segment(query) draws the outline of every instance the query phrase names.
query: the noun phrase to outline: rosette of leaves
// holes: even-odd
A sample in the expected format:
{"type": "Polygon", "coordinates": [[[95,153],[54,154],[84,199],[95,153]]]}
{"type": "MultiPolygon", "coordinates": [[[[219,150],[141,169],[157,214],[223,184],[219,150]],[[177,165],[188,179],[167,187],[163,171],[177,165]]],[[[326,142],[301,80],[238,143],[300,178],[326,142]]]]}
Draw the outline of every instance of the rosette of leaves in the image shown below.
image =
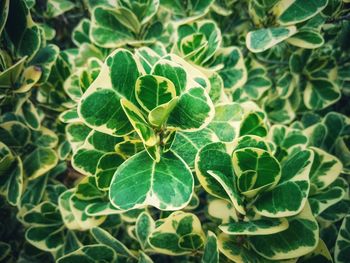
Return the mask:
{"type": "MultiPolygon", "coordinates": [[[[19,206],[24,188],[29,182],[42,176],[56,166],[58,158],[55,148],[58,142],[58,138],[54,132],[45,127],[40,125],[40,119],[36,120],[33,118],[30,120],[38,121],[38,127],[34,129],[26,123],[22,116],[14,114],[6,114],[1,117],[0,131],[1,151],[1,184],[2,194],[6,197],[10,204],[19,206]]],[[[34,114],[28,110],[26,114],[34,114]]]]}
{"type": "MultiPolygon", "coordinates": [[[[313,213],[319,222],[322,222],[323,227],[340,220],[344,214],[344,209],[338,209],[335,207],[342,207],[347,203],[348,195],[348,184],[340,175],[343,169],[341,161],[336,157],[317,147],[311,146],[313,147],[308,147],[314,154],[314,158],[309,176],[310,180],[310,189],[308,199],[313,213]],[[339,210],[339,213],[331,212],[335,210],[339,210]]],[[[273,125],[268,136],[277,145],[278,158],[283,160],[287,155],[301,150],[310,144],[309,140],[312,139],[299,130],[280,125],[273,125]]]]}
{"type": "Polygon", "coordinates": [[[98,46],[106,48],[114,48],[123,46],[127,44],[134,45],[140,45],[154,42],[157,37],[162,34],[163,28],[163,24],[155,19],[159,6],[159,0],[136,1],[120,0],[113,3],[109,2],[99,3],[90,1],[89,6],[91,17],[91,22],[89,34],[92,43],[98,46]]]}
{"type": "Polygon", "coordinates": [[[73,59],[76,54],[73,50],[63,50],[65,51],[60,51],[48,77],[47,81],[45,81],[37,91],[36,94],[36,99],[40,104],[44,108],[51,111],[56,112],[61,112],[75,104],[66,94],[63,88],[64,82],[70,75],[72,71],[74,64],[73,59]]]}
{"type": "Polygon", "coordinates": [[[340,87],[337,82],[337,68],[336,63],[327,49],[319,49],[313,52],[303,51],[294,53],[290,58],[289,64],[290,70],[297,82],[299,82],[303,93],[303,103],[307,109],[317,111],[325,108],[333,104],[339,100],[341,94],[340,91],[340,87]]]}
{"type": "MultiPolygon", "coordinates": [[[[65,255],[82,247],[82,240],[88,237],[85,233],[79,234],[76,230],[80,231],[85,230],[87,226],[92,227],[91,225],[103,222],[105,218],[101,218],[87,217],[81,210],[82,204],[73,197],[71,202],[70,199],[75,191],[67,190],[65,186],[58,182],[50,178],[50,183],[44,185],[37,203],[34,202],[28,203],[22,208],[19,214],[19,220],[23,223],[26,228],[25,238],[31,246],[44,252],[52,258],[57,259],[65,255]]],[[[29,257],[34,252],[27,252],[29,257]]]]}
{"type": "Polygon", "coordinates": [[[295,0],[291,1],[287,0],[261,1],[256,0],[249,3],[249,12],[252,20],[259,29],[249,32],[246,36],[246,44],[248,49],[252,52],[256,53],[265,51],[280,43],[285,41],[290,44],[297,47],[309,49],[317,48],[323,45],[324,40],[320,32],[321,26],[324,22],[322,16],[318,15],[327,5],[328,1],[325,0],[321,1],[308,1],[306,5],[303,0],[295,0]]]}
{"type": "MultiPolygon", "coordinates": [[[[205,146],[198,152],[195,165],[197,177],[204,189],[210,194],[231,204],[232,208],[231,219],[225,221],[219,227],[223,233],[219,237],[219,250],[230,259],[236,262],[249,262],[269,259],[274,260],[289,259],[305,255],[314,250],[318,244],[319,234],[319,227],[308,202],[308,197],[310,189],[310,175],[314,157],[313,150],[300,148],[296,151],[292,151],[281,157],[274,143],[264,137],[267,131],[264,136],[246,135],[237,138],[231,143],[212,143],[205,146]]],[[[213,206],[210,211],[221,211],[213,206]]],[[[241,126],[241,134],[243,130],[241,126]]]]}
{"type": "Polygon", "coordinates": [[[57,57],[59,50],[57,46],[52,44],[47,45],[40,27],[33,20],[25,1],[16,0],[14,1],[4,1],[1,12],[0,31],[1,39],[7,48],[1,48],[0,76],[1,88],[3,92],[0,99],[6,101],[1,104],[9,103],[8,99],[17,95],[15,94],[22,94],[28,92],[34,86],[39,86],[45,82],[57,57]]]}
{"type": "Polygon", "coordinates": [[[60,120],[65,123],[70,123],[79,121],[79,117],[77,113],[77,105],[82,95],[90,85],[97,77],[99,73],[102,63],[99,59],[95,58],[89,58],[86,63],[86,66],[77,68],[77,70],[70,75],[65,81],[63,87],[65,92],[71,100],[75,102],[74,105],[69,105],[71,108],[61,113],[60,120]]]}
{"type": "Polygon", "coordinates": [[[215,22],[211,20],[201,20],[201,21],[189,23],[181,25],[177,28],[177,43],[174,45],[173,50],[186,60],[196,65],[210,77],[211,81],[217,85],[221,85],[225,88],[226,92],[230,92],[243,85],[247,80],[247,72],[242,54],[239,48],[234,46],[226,47],[221,47],[222,38],[220,30],[215,22]],[[218,77],[216,73],[220,74],[218,77]]]}
{"type": "Polygon", "coordinates": [[[317,114],[311,113],[304,115],[300,122],[295,122],[294,124],[297,128],[302,129],[304,133],[309,139],[309,145],[314,146],[320,148],[333,155],[337,157],[342,163],[342,172],[348,174],[349,172],[349,162],[350,158],[349,151],[349,129],[350,121],[348,117],[342,114],[335,112],[330,112],[323,117],[317,114]]]}
{"type": "Polygon", "coordinates": [[[209,124],[214,116],[214,107],[207,93],[210,89],[210,83],[204,75],[180,58],[171,54],[155,60],[153,54],[145,53],[140,60],[140,53],[133,54],[125,49],[118,49],[107,57],[98,76],[83,95],[78,105],[78,114],[83,123],[93,129],[84,143],[73,156],[73,163],[74,167],[85,174],[96,175],[97,185],[104,190],[109,189],[109,196],[113,205],[119,209],[126,210],[152,205],[162,210],[175,210],[180,209],[189,203],[193,190],[193,179],[191,171],[183,159],[170,149],[177,131],[195,132],[202,129],[209,124]],[[138,152],[123,162],[124,157],[120,150],[121,145],[127,138],[135,138],[143,144],[144,150],[138,152]],[[105,107],[109,107],[109,111],[104,111],[105,107]],[[92,157],[99,162],[92,161],[92,157]]]}
{"type": "Polygon", "coordinates": [[[83,18],[76,26],[72,31],[71,37],[72,41],[77,47],[77,54],[73,61],[75,71],[80,69],[78,68],[86,67],[90,59],[97,59],[103,61],[107,55],[111,52],[109,48],[105,48],[95,45],[90,36],[91,25],[91,21],[87,18],[83,18]]]}
{"type": "MultiPolygon", "coordinates": [[[[263,65],[257,60],[249,57],[245,61],[246,73],[246,77],[241,81],[240,85],[236,85],[231,91],[231,96],[233,101],[239,102],[241,103],[251,101],[257,101],[260,105],[262,100],[263,102],[265,97],[271,91],[272,83],[270,76],[269,76],[267,68],[263,65]]],[[[275,120],[269,116],[270,120],[273,121],[275,120]]]]}
{"type": "Polygon", "coordinates": [[[197,250],[203,249],[205,241],[205,236],[200,222],[198,218],[194,215],[190,213],[185,213],[180,211],[170,214],[166,219],[161,219],[155,222],[155,227],[151,232],[148,238],[148,242],[152,249],[159,253],[170,255],[184,255],[192,253],[197,250]],[[165,242],[163,241],[168,240],[165,242]]]}
{"type": "MultiPolygon", "coordinates": [[[[342,171],[342,163],[334,156],[316,147],[311,147],[314,153],[314,161],[312,167],[310,176],[311,186],[309,197],[309,201],[314,215],[316,218],[320,214],[320,221],[326,224],[336,221],[329,218],[325,220],[322,219],[327,216],[328,213],[334,209],[332,206],[336,206],[344,199],[348,199],[348,183],[344,179],[339,176],[342,171]],[[322,211],[326,211],[326,213],[322,216],[322,211]]],[[[338,219],[335,214],[333,218],[338,219]]]]}
{"type": "Polygon", "coordinates": [[[112,234],[101,227],[94,227],[90,229],[90,233],[93,238],[89,244],[82,246],[78,249],[69,253],[58,259],[58,262],[71,262],[78,258],[87,262],[93,262],[97,260],[105,259],[109,262],[115,260],[122,262],[153,262],[152,258],[148,255],[160,254],[182,256],[185,261],[187,256],[198,251],[203,251],[202,262],[217,262],[219,255],[216,243],[216,236],[210,231],[206,240],[199,221],[195,215],[189,213],[179,212],[172,213],[167,217],[155,221],[147,211],[139,214],[130,234],[133,236],[133,241],[137,243],[138,250],[134,249],[130,249],[112,234]]]}
{"type": "Polygon", "coordinates": [[[274,90],[270,92],[270,96],[264,100],[265,110],[272,121],[285,124],[289,123],[296,118],[296,114],[306,109],[316,111],[322,110],[335,104],[341,98],[341,81],[337,80],[338,71],[336,62],[329,49],[325,47],[314,51],[306,50],[299,50],[293,53],[289,59],[289,70],[286,66],[281,66],[282,70],[278,75],[274,90]]]}

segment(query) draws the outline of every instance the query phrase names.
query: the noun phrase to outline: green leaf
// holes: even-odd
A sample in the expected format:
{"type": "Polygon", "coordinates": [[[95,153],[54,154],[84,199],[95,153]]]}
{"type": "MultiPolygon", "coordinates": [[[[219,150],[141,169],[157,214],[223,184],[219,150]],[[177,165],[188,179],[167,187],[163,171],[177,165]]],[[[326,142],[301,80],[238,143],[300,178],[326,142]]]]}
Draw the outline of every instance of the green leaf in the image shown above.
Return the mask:
{"type": "Polygon", "coordinates": [[[215,60],[214,65],[223,66],[218,72],[224,82],[224,86],[225,90],[232,91],[246,83],[248,74],[244,60],[243,55],[239,48],[231,46],[233,47],[227,47],[219,49],[215,54],[215,60]]]}
{"type": "Polygon", "coordinates": [[[282,25],[291,25],[302,22],[309,19],[317,14],[323,10],[326,6],[328,2],[327,0],[311,0],[306,3],[305,1],[301,0],[295,0],[291,1],[287,0],[281,0],[273,9],[274,13],[277,17],[278,22],[282,25]]]}
{"type": "Polygon", "coordinates": [[[39,49],[41,44],[40,31],[39,26],[34,23],[32,19],[31,15],[26,5],[25,1],[19,0],[10,1],[8,17],[6,24],[5,29],[16,50],[16,54],[21,57],[26,56],[33,57],[39,49]]]}
{"type": "Polygon", "coordinates": [[[43,175],[50,170],[55,167],[58,161],[58,157],[56,152],[53,150],[49,148],[44,148],[38,147],[40,148],[37,148],[28,155],[26,157],[23,161],[23,166],[25,175],[31,180],[35,179],[43,175]]]}
{"type": "Polygon", "coordinates": [[[1,6],[0,11],[1,9],[0,18],[0,36],[5,26],[8,15],[9,9],[9,5],[10,1],[9,0],[5,0],[1,2],[1,6]]]}
{"type": "MultiPolygon", "coordinates": [[[[210,90],[210,83],[207,75],[193,65],[190,64],[180,57],[176,55],[170,53],[162,58],[159,62],[160,64],[164,64],[164,65],[168,64],[168,67],[174,67],[181,66],[179,67],[186,71],[186,81],[181,80],[183,81],[182,82],[187,85],[185,86],[186,90],[188,90],[195,87],[203,87],[208,93],[210,90]]],[[[177,89],[176,83],[176,79],[173,79],[169,78],[174,84],[177,89]]]]}
{"type": "Polygon", "coordinates": [[[296,86],[296,82],[294,77],[293,79],[293,75],[289,72],[285,72],[278,80],[276,84],[276,88],[279,95],[281,99],[285,99],[291,96],[291,94],[295,88],[296,86]]]}
{"type": "Polygon", "coordinates": [[[254,204],[256,212],[264,216],[276,218],[277,217],[293,216],[297,214],[302,210],[306,203],[310,187],[309,176],[310,171],[313,159],[313,153],[309,150],[302,150],[304,151],[299,151],[292,155],[288,156],[288,158],[281,163],[282,170],[280,179],[277,186],[276,186],[270,191],[262,193],[254,204]]]}
{"type": "Polygon", "coordinates": [[[34,130],[35,130],[39,129],[40,125],[40,118],[35,106],[34,105],[30,100],[28,100],[24,102],[20,111],[22,116],[24,117],[24,120],[29,127],[34,130]]]}
{"type": "Polygon", "coordinates": [[[32,65],[37,67],[40,68],[42,73],[40,78],[37,83],[39,85],[45,83],[48,79],[52,68],[59,54],[59,50],[58,46],[51,44],[48,45],[39,49],[39,50],[35,55],[30,61],[28,65],[32,65]]]}
{"type": "Polygon", "coordinates": [[[90,20],[84,18],[82,19],[81,19],[77,26],[73,29],[72,35],[72,39],[73,43],[77,46],[79,46],[84,43],[90,43],[89,33],[91,24],[90,20]]]}
{"type": "Polygon", "coordinates": [[[67,138],[72,148],[73,153],[82,145],[84,144],[85,140],[91,131],[91,129],[82,123],[77,122],[79,123],[71,123],[67,125],[65,129],[67,138]]]}
{"type": "Polygon", "coordinates": [[[141,24],[144,24],[150,21],[152,17],[156,14],[159,6],[159,0],[152,0],[148,1],[142,2],[124,1],[120,1],[122,2],[120,4],[129,9],[134,13],[139,20],[141,24]]]}
{"type": "Polygon", "coordinates": [[[65,241],[62,247],[55,253],[57,258],[59,258],[76,250],[77,250],[83,246],[79,240],[76,235],[73,231],[67,231],[67,235],[65,237],[65,241]]]}
{"type": "Polygon", "coordinates": [[[80,226],[75,218],[71,207],[70,200],[74,193],[74,189],[71,189],[64,192],[59,196],[58,201],[59,208],[62,219],[66,228],[73,230],[79,230],[80,226]]]}
{"type": "Polygon", "coordinates": [[[146,146],[152,146],[156,145],[157,141],[157,139],[156,135],[151,126],[150,126],[140,110],[131,102],[125,99],[122,99],[121,102],[122,107],[129,120],[133,126],[135,130],[145,145],[146,146]]]}
{"type": "Polygon", "coordinates": [[[177,43],[177,47],[182,56],[198,65],[201,65],[207,62],[213,56],[220,46],[221,42],[221,34],[220,30],[216,24],[211,21],[207,20],[191,24],[186,24],[181,26],[177,29],[178,39],[177,43]],[[191,27],[191,30],[188,28],[191,27]]]}
{"type": "Polygon", "coordinates": [[[137,239],[140,244],[142,249],[144,250],[149,247],[148,240],[148,238],[155,228],[155,223],[153,219],[148,213],[144,212],[142,213],[141,213],[137,219],[135,227],[135,231],[137,239]]]}
{"type": "Polygon", "coordinates": [[[11,205],[15,206],[19,205],[23,190],[23,165],[21,159],[18,157],[13,157],[9,150],[4,144],[0,143],[1,148],[0,153],[1,151],[0,174],[0,185],[1,193],[5,196],[7,200],[11,205]],[[4,157],[3,154],[6,150],[8,152],[4,157]]]}
{"type": "Polygon", "coordinates": [[[39,205],[33,208],[27,212],[23,215],[23,219],[25,222],[30,224],[30,228],[26,232],[25,236],[28,242],[34,246],[42,250],[47,251],[55,251],[60,248],[63,244],[64,240],[64,235],[63,231],[62,223],[59,211],[56,205],[52,203],[48,202],[44,202],[39,205]]]}
{"type": "Polygon", "coordinates": [[[242,110],[241,106],[237,103],[220,103],[215,106],[215,115],[213,119],[207,128],[213,131],[222,142],[232,142],[238,135],[238,128],[239,122],[242,117],[242,110]]]}
{"type": "Polygon", "coordinates": [[[106,246],[107,246],[113,250],[119,259],[124,259],[135,258],[135,256],[131,252],[123,243],[116,239],[104,229],[97,227],[95,227],[90,230],[91,234],[97,242],[106,246]]]}
{"type": "MultiPolygon", "coordinates": [[[[302,133],[302,131],[295,129],[282,125],[273,125],[270,130],[268,136],[268,138],[272,141],[280,148],[285,151],[291,152],[294,148],[299,147],[304,148],[304,147],[308,142],[308,137],[302,133]]],[[[282,160],[284,156],[280,156],[282,160]]]]}
{"type": "Polygon", "coordinates": [[[99,46],[106,48],[114,48],[119,47],[133,40],[134,38],[132,32],[129,31],[131,26],[136,30],[133,26],[137,26],[137,19],[131,12],[124,8],[112,8],[104,6],[98,6],[92,10],[91,22],[90,35],[92,42],[99,46]],[[126,26],[128,17],[134,22],[130,26],[126,26]],[[125,16],[127,12],[129,15],[125,16]]]}
{"type": "Polygon", "coordinates": [[[183,17],[182,21],[179,22],[185,23],[201,17],[205,15],[209,10],[210,6],[212,5],[214,1],[212,0],[205,0],[199,1],[195,0],[191,0],[185,3],[180,0],[162,0],[161,5],[170,11],[175,16],[183,17]]]}
{"type": "Polygon", "coordinates": [[[50,25],[41,23],[42,24],[39,24],[43,31],[44,31],[44,35],[47,41],[48,40],[53,40],[55,38],[56,34],[56,30],[52,27],[50,25]]]}
{"type": "Polygon", "coordinates": [[[205,190],[210,194],[216,197],[230,201],[234,204],[234,206],[240,214],[245,214],[245,212],[241,198],[239,196],[234,184],[236,177],[233,171],[232,163],[230,153],[230,146],[221,142],[208,144],[201,148],[197,154],[195,161],[195,169],[197,177],[200,183],[205,190]],[[221,180],[219,181],[211,175],[214,174],[220,176],[221,180]],[[228,195],[226,189],[229,189],[231,193],[231,196],[228,195]],[[224,188],[222,184],[223,182],[228,188],[224,188]],[[212,174],[211,174],[207,171],[212,171],[212,174]]]}
{"type": "Polygon", "coordinates": [[[5,143],[9,147],[14,147],[25,146],[29,141],[30,134],[30,130],[23,124],[21,122],[15,121],[10,121],[6,122],[3,122],[0,126],[0,140],[5,143]]]}
{"type": "Polygon", "coordinates": [[[181,131],[176,132],[175,140],[173,142],[171,146],[171,150],[178,154],[188,165],[192,170],[194,167],[195,158],[197,153],[201,148],[209,143],[219,141],[215,133],[210,130],[206,128],[195,132],[179,132],[181,131]]]}
{"type": "Polygon", "coordinates": [[[146,254],[144,252],[140,251],[139,253],[140,257],[139,258],[138,263],[153,263],[153,260],[146,254]]]}
{"type": "Polygon", "coordinates": [[[135,50],[135,55],[139,60],[141,63],[147,74],[151,73],[151,71],[153,67],[161,57],[156,51],[148,47],[141,47],[135,50]]]}
{"type": "Polygon", "coordinates": [[[101,224],[106,220],[106,216],[89,216],[85,211],[85,209],[90,202],[88,201],[79,199],[75,194],[74,194],[70,196],[69,200],[69,204],[71,212],[74,217],[74,222],[75,220],[78,225],[78,229],[83,231],[86,230],[90,229],[101,224]]]}
{"type": "Polygon", "coordinates": [[[98,188],[102,190],[108,190],[110,184],[114,174],[117,168],[123,163],[125,159],[118,153],[112,152],[114,153],[107,153],[102,156],[98,161],[95,174],[96,182],[98,188]]]}
{"type": "Polygon", "coordinates": [[[109,201],[105,201],[95,200],[89,204],[85,209],[85,213],[89,216],[94,216],[92,217],[100,216],[119,215],[124,211],[119,210],[112,205],[109,201]]]}
{"type": "Polygon", "coordinates": [[[215,112],[214,106],[209,96],[206,92],[202,87],[197,87],[188,90],[181,95],[176,105],[170,114],[168,119],[167,126],[168,128],[178,130],[191,132],[199,130],[204,128],[210,123],[214,116],[215,112]],[[186,114],[183,113],[186,112],[186,114]]]}
{"type": "Polygon", "coordinates": [[[69,263],[78,262],[76,261],[82,262],[91,263],[99,261],[109,262],[113,262],[117,259],[116,254],[113,249],[108,246],[99,244],[96,244],[92,245],[86,245],[62,257],[57,260],[57,263],[69,263]]]}
{"type": "Polygon", "coordinates": [[[333,261],[331,254],[329,250],[326,245],[322,239],[319,239],[318,245],[315,250],[314,250],[308,254],[300,258],[299,258],[298,262],[303,263],[311,263],[316,261],[321,262],[328,263],[332,263],[333,261]]]}
{"type": "Polygon", "coordinates": [[[303,97],[305,105],[308,109],[314,110],[318,110],[323,109],[337,102],[340,98],[340,92],[339,88],[336,84],[329,80],[322,78],[314,79],[307,82],[303,97]]]}
{"type": "Polygon", "coordinates": [[[0,88],[5,89],[12,88],[16,82],[19,82],[19,78],[24,68],[24,65],[27,59],[27,57],[24,57],[22,58],[11,66],[0,73],[0,88]]]}
{"type": "Polygon", "coordinates": [[[157,163],[160,159],[160,149],[158,145],[159,139],[152,128],[148,123],[144,117],[141,111],[132,103],[126,99],[122,99],[121,102],[122,107],[130,122],[141,139],[144,145],[147,152],[153,160],[154,159],[157,163]]]}
{"type": "Polygon", "coordinates": [[[89,201],[93,202],[93,200],[99,199],[104,197],[104,193],[99,190],[96,184],[96,178],[93,176],[89,176],[82,178],[76,186],[75,189],[75,197],[76,197],[81,200],[85,201],[89,201]]]}
{"type": "Polygon", "coordinates": [[[350,237],[349,239],[350,231],[350,216],[346,216],[343,221],[340,228],[336,242],[335,247],[334,257],[336,263],[345,263],[348,259],[350,255],[350,249],[349,251],[350,243],[350,237]]]}
{"type": "Polygon", "coordinates": [[[21,205],[22,207],[27,204],[28,205],[35,205],[39,204],[43,197],[45,189],[46,189],[48,180],[48,177],[55,174],[54,170],[58,168],[54,168],[49,172],[42,176],[32,180],[29,180],[22,195],[21,201],[21,205]]]}
{"type": "Polygon", "coordinates": [[[215,234],[213,232],[209,231],[208,230],[208,234],[206,242],[204,249],[204,252],[201,261],[201,263],[218,263],[219,261],[219,254],[217,242],[217,238],[215,234]]]}
{"type": "Polygon", "coordinates": [[[151,70],[152,75],[156,75],[161,76],[171,81],[173,84],[176,90],[176,94],[177,96],[181,94],[186,88],[188,80],[188,77],[185,69],[178,64],[172,61],[165,59],[161,59],[153,66],[152,71],[151,70]]]}
{"type": "Polygon", "coordinates": [[[2,142],[0,142],[0,175],[3,175],[7,169],[11,166],[12,162],[15,158],[10,149],[7,145],[2,142]]]}
{"type": "Polygon", "coordinates": [[[176,96],[176,90],[174,84],[168,79],[160,76],[152,75],[145,75],[138,78],[136,82],[135,93],[136,91],[136,98],[138,102],[144,110],[148,112],[151,111],[158,106],[167,103],[176,96]]]}
{"type": "Polygon", "coordinates": [[[317,246],[319,238],[319,231],[318,224],[311,212],[310,206],[307,202],[304,208],[298,215],[288,218],[289,226],[286,230],[275,234],[263,236],[250,236],[249,239],[253,249],[259,254],[266,258],[273,260],[279,260],[295,258],[306,254],[314,250],[317,246]]]}
{"type": "Polygon", "coordinates": [[[222,199],[215,199],[215,198],[208,201],[208,215],[212,218],[224,224],[225,223],[236,221],[238,220],[236,210],[231,203],[222,199]]]}
{"type": "Polygon", "coordinates": [[[261,218],[261,219],[245,221],[233,222],[225,224],[220,225],[219,228],[225,233],[231,235],[246,235],[250,236],[261,235],[268,235],[277,233],[281,232],[285,230],[289,227],[288,221],[284,218],[278,219],[265,218],[261,218]]]}
{"type": "Polygon", "coordinates": [[[160,127],[167,122],[168,118],[172,111],[175,107],[178,101],[178,97],[175,97],[167,103],[160,105],[155,108],[149,112],[148,117],[149,123],[157,127],[160,127]]]}
{"type": "Polygon", "coordinates": [[[115,149],[116,153],[120,154],[124,159],[126,159],[130,157],[143,150],[144,148],[144,146],[141,140],[138,139],[126,138],[125,139],[123,142],[118,143],[115,147],[115,149]]]}
{"type": "Polygon", "coordinates": [[[32,131],[31,141],[37,146],[40,147],[50,148],[54,148],[57,146],[58,142],[58,137],[55,132],[54,132],[43,126],[41,126],[39,130],[35,131],[32,131]]]}
{"type": "MultiPolygon", "coordinates": [[[[281,99],[277,97],[273,99],[271,97],[271,100],[266,100],[265,105],[265,111],[271,122],[283,124],[288,124],[295,119],[296,114],[293,108],[294,107],[292,103],[294,98],[296,98],[292,95],[298,96],[300,95],[298,93],[292,93],[291,98],[285,99],[281,99]]],[[[299,97],[297,97],[298,100],[299,100],[299,97]]]]}
{"type": "Polygon", "coordinates": [[[62,246],[64,242],[63,228],[62,224],[57,226],[33,226],[29,228],[26,232],[25,237],[28,242],[32,245],[40,249],[45,251],[52,252],[57,250],[62,246]]]}
{"type": "Polygon", "coordinates": [[[50,18],[56,17],[74,8],[76,6],[71,1],[65,0],[52,0],[48,2],[46,8],[45,15],[50,18]]]}
{"type": "Polygon", "coordinates": [[[193,190],[193,178],[190,170],[183,160],[170,151],[167,152],[162,155],[159,162],[152,160],[146,152],[144,150],[125,161],[116,171],[111,183],[109,195],[111,201],[113,205],[120,209],[125,210],[142,207],[146,205],[150,205],[162,210],[175,210],[180,209],[186,206],[190,200],[193,190]]]}
{"type": "Polygon", "coordinates": [[[23,220],[24,222],[33,226],[50,226],[61,225],[62,223],[60,214],[57,206],[53,203],[46,201],[45,201],[34,207],[28,211],[23,215],[23,220]]]}
{"type": "Polygon", "coordinates": [[[324,211],[330,207],[336,204],[342,200],[345,197],[346,193],[343,188],[335,186],[331,187],[321,191],[309,197],[309,201],[313,214],[315,217],[319,215],[324,211]]]}
{"type": "Polygon", "coordinates": [[[74,109],[70,109],[63,112],[59,115],[59,120],[64,123],[76,123],[80,121],[81,121],[77,112],[77,110],[75,107],[74,109]]]}
{"type": "Polygon", "coordinates": [[[242,203],[242,199],[239,195],[235,185],[235,182],[231,180],[224,174],[218,171],[212,171],[208,170],[207,173],[211,176],[219,183],[226,193],[230,200],[234,205],[240,213],[245,214],[245,211],[242,203]]]}
{"type": "Polygon", "coordinates": [[[272,84],[265,69],[261,67],[257,67],[257,68],[250,69],[248,72],[248,77],[243,87],[244,92],[248,95],[251,99],[256,100],[260,99],[267,90],[269,90],[272,84]]]}
{"type": "Polygon", "coordinates": [[[261,115],[259,112],[249,112],[251,113],[245,115],[243,118],[242,122],[240,124],[240,130],[239,134],[240,136],[247,135],[255,135],[263,137],[266,136],[267,132],[267,128],[265,120],[261,115]]]}
{"type": "Polygon", "coordinates": [[[16,89],[15,88],[14,93],[21,94],[25,93],[32,89],[32,88],[39,80],[42,74],[41,68],[39,67],[34,66],[30,66],[26,68],[25,68],[19,81],[20,81],[21,85],[16,89]]]}
{"type": "Polygon", "coordinates": [[[301,29],[295,34],[291,37],[287,39],[287,42],[293,45],[298,47],[303,48],[313,49],[321,47],[324,43],[324,40],[321,34],[315,30],[309,29],[301,29]]]}
{"type": "Polygon", "coordinates": [[[209,79],[211,88],[209,94],[209,95],[211,99],[214,104],[218,103],[220,100],[225,98],[224,87],[223,79],[222,78],[218,73],[214,72],[209,76],[209,79]]]}
{"type": "Polygon", "coordinates": [[[257,53],[262,52],[274,46],[290,37],[296,33],[297,33],[297,30],[295,26],[291,26],[287,27],[279,27],[273,28],[261,29],[254,31],[249,32],[246,37],[246,44],[248,49],[252,52],[257,53]]]}
{"type": "Polygon", "coordinates": [[[224,254],[227,258],[233,262],[254,263],[261,263],[261,262],[265,263],[270,262],[250,248],[248,242],[242,242],[240,236],[232,236],[222,233],[218,237],[218,245],[220,252],[224,254]]]}
{"type": "Polygon", "coordinates": [[[247,180],[252,182],[246,183],[240,183],[242,190],[242,194],[249,198],[251,198],[255,196],[259,193],[263,191],[270,190],[276,186],[279,181],[281,177],[281,170],[279,162],[268,152],[264,150],[256,148],[245,148],[234,151],[232,155],[232,161],[234,170],[237,177],[238,183],[242,180],[247,180]],[[257,176],[255,180],[251,180],[255,177],[253,176],[257,176]]]}
{"type": "Polygon", "coordinates": [[[132,53],[124,49],[117,49],[108,56],[101,69],[100,73],[97,78],[83,95],[78,105],[78,111],[79,115],[89,127],[93,128],[101,132],[116,136],[122,136],[131,132],[132,128],[130,123],[121,106],[120,101],[121,98],[125,98],[135,103],[135,83],[140,74],[140,69],[137,61],[132,53]]]}
{"type": "Polygon", "coordinates": [[[78,148],[75,152],[73,152],[72,164],[75,170],[76,170],[83,174],[90,175],[94,175],[96,171],[97,166],[100,159],[102,157],[107,153],[114,152],[114,148],[116,144],[122,141],[122,138],[116,137],[96,131],[92,130],[87,137],[83,145],[78,148]]]}
{"type": "Polygon", "coordinates": [[[199,219],[194,215],[189,213],[185,213],[180,211],[181,212],[175,212],[168,216],[161,225],[157,227],[152,233],[148,240],[151,246],[157,251],[163,254],[172,255],[183,255],[192,253],[204,245],[204,234],[199,219]]]}
{"type": "Polygon", "coordinates": [[[328,187],[332,183],[333,183],[342,171],[342,163],[334,156],[318,148],[314,147],[310,147],[314,153],[314,158],[311,169],[310,174],[310,179],[312,186],[319,190],[322,190],[328,187]]]}
{"type": "Polygon", "coordinates": [[[272,154],[274,154],[276,146],[270,141],[264,138],[258,136],[252,135],[245,135],[240,137],[239,137],[233,141],[232,146],[235,150],[247,148],[256,148],[264,150],[272,154]]]}

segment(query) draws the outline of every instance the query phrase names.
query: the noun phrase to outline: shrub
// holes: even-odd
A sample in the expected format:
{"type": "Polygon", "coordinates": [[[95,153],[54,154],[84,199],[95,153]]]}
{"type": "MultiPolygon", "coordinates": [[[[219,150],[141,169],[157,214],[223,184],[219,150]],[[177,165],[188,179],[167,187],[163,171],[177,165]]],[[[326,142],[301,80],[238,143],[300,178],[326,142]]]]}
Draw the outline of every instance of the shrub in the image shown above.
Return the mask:
{"type": "Polygon", "coordinates": [[[205,263],[224,262],[350,262],[350,197],[349,193],[350,147],[349,91],[350,87],[350,5],[348,0],[249,0],[187,0],[102,0],[2,0],[0,8],[0,262],[201,262],[205,263]]]}

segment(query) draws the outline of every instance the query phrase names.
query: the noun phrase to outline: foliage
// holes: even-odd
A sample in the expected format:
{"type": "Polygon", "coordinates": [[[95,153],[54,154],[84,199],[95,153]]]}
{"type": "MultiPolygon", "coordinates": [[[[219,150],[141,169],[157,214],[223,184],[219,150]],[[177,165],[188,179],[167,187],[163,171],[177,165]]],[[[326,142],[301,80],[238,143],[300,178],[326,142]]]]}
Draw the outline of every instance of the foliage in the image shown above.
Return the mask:
{"type": "Polygon", "coordinates": [[[350,75],[350,3],[346,0],[241,0],[136,0],[46,0],[2,0],[0,8],[0,262],[200,262],[204,263],[227,262],[348,262],[350,257],[350,121],[349,117],[350,75]]]}

